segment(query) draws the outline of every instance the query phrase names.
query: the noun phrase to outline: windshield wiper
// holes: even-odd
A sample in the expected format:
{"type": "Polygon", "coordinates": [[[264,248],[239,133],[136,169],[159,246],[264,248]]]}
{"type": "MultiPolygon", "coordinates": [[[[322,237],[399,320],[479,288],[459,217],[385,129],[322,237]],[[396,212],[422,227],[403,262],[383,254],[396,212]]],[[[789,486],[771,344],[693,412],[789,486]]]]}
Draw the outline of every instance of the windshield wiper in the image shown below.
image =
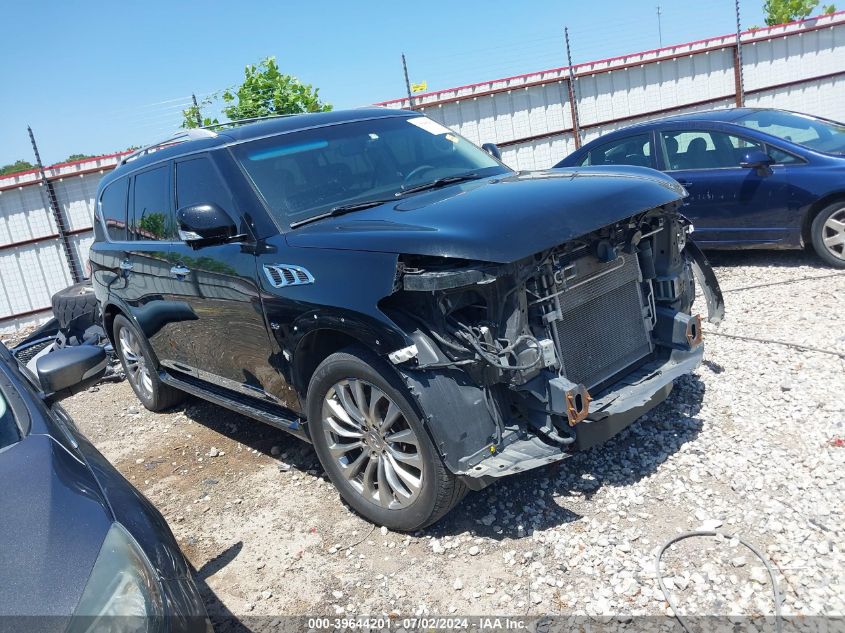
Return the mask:
{"type": "Polygon", "coordinates": [[[439,178],[431,182],[407,188],[395,195],[400,196],[411,193],[439,188],[450,184],[482,178],[484,176],[476,172],[471,172],[464,174],[456,175],[439,178]]]}
{"type": "Polygon", "coordinates": [[[375,199],[365,201],[335,206],[326,212],[301,220],[289,223],[292,228],[312,222],[330,217],[336,217],[344,214],[377,206],[387,203],[396,201],[394,199],[375,199]]]}

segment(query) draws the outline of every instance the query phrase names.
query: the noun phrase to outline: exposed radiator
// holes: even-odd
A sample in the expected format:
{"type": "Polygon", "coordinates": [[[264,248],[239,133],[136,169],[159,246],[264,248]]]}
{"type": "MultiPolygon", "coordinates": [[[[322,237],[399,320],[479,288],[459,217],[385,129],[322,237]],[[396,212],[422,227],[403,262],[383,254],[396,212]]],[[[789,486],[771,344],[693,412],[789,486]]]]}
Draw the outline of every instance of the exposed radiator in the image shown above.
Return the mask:
{"type": "Polygon", "coordinates": [[[596,260],[578,260],[568,272],[566,283],[558,288],[559,307],[549,325],[555,328],[559,344],[558,355],[568,379],[592,388],[652,352],[651,330],[652,325],[648,312],[649,301],[645,301],[641,290],[639,265],[635,255],[623,254],[610,263],[600,263],[596,260]]]}

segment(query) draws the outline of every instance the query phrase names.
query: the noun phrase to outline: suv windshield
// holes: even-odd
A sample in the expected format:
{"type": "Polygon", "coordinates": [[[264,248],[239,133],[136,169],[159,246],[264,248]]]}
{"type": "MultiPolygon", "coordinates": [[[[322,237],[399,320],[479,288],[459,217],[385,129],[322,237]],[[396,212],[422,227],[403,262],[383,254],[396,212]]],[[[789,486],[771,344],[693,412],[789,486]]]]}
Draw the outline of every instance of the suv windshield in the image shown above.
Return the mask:
{"type": "Polygon", "coordinates": [[[505,168],[488,154],[445,127],[425,117],[404,117],[398,116],[328,126],[256,140],[235,146],[233,152],[273,212],[285,223],[294,225],[341,208],[364,206],[366,202],[389,199],[431,183],[444,184],[461,179],[455,177],[479,178],[506,172],[505,168]]]}
{"type": "Polygon", "coordinates": [[[845,125],[827,120],[800,114],[775,110],[763,110],[753,112],[736,120],[739,124],[771,135],[787,141],[802,145],[814,150],[829,153],[841,154],[845,153],[845,125]]]}

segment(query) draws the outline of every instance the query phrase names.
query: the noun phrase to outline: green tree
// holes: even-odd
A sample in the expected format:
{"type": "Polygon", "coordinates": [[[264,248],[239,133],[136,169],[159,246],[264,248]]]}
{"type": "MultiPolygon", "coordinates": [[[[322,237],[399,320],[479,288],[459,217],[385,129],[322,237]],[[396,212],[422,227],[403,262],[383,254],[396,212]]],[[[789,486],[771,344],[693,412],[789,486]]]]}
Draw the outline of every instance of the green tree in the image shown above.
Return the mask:
{"type": "MultiPolygon", "coordinates": [[[[768,26],[772,26],[806,18],[810,15],[819,4],[820,0],[766,0],[763,7],[766,16],[765,21],[768,26]]],[[[833,4],[822,6],[822,13],[827,14],[834,13],[836,9],[833,4]]]]}
{"type": "Polygon", "coordinates": [[[0,175],[6,175],[28,170],[34,168],[35,166],[27,161],[21,159],[14,162],[0,167],[0,175]]]}
{"type": "MultiPolygon", "coordinates": [[[[320,101],[317,89],[293,76],[281,73],[274,57],[267,57],[255,65],[250,64],[245,67],[245,79],[237,89],[227,89],[220,95],[225,105],[222,110],[230,121],[274,115],[327,111],[332,109],[331,105],[320,101]]],[[[204,116],[203,111],[214,104],[218,97],[216,93],[204,99],[196,106],[192,105],[182,111],[183,119],[180,127],[187,129],[198,127],[198,117],[204,126],[218,124],[218,119],[204,116]]]]}
{"type": "Polygon", "coordinates": [[[267,57],[256,65],[248,65],[245,69],[245,79],[241,86],[234,92],[227,90],[222,95],[223,100],[227,105],[223,109],[224,114],[231,120],[236,120],[273,115],[292,114],[311,112],[328,111],[332,109],[331,105],[320,101],[317,89],[293,76],[281,73],[274,57],[267,57]]]}
{"type": "Polygon", "coordinates": [[[211,106],[218,95],[214,94],[199,102],[196,106],[192,105],[182,111],[183,117],[183,121],[179,127],[186,129],[191,129],[199,127],[198,120],[202,122],[202,126],[207,126],[215,124],[219,122],[216,118],[210,118],[202,115],[202,109],[211,106]]]}

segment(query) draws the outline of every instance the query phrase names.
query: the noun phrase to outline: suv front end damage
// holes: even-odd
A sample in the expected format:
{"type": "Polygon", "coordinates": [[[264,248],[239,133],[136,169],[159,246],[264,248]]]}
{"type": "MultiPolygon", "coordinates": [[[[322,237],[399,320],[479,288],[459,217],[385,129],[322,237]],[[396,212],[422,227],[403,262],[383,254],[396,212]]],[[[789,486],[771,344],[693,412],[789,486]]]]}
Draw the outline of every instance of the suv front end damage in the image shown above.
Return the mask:
{"type": "Polygon", "coordinates": [[[724,308],[717,282],[701,252],[687,240],[690,224],[677,213],[678,201],[637,214],[515,262],[502,264],[429,256],[401,256],[398,263],[395,291],[380,306],[415,343],[388,356],[412,393],[448,469],[462,476],[469,487],[479,489],[500,477],[547,464],[607,440],[669,396],[674,379],[697,368],[703,356],[701,318],[691,312],[697,279],[707,300],[711,321],[719,321],[724,308]]]}

